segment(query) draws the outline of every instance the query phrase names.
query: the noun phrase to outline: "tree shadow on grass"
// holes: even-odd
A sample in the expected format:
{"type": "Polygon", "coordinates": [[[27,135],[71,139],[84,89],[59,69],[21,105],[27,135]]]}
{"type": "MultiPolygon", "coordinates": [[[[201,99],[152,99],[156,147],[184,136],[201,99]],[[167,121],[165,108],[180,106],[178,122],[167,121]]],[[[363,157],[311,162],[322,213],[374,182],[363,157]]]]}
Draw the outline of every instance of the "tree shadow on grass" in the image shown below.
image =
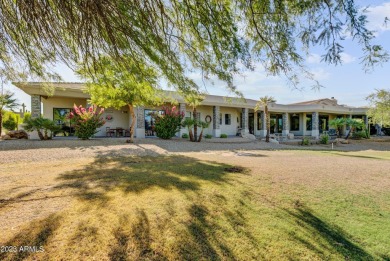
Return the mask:
{"type": "MultiPolygon", "coordinates": [[[[242,214],[240,210],[232,211],[229,208],[222,205],[213,205],[212,209],[201,203],[194,203],[188,207],[187,211],[190,217],[189,221],[185,223],[187,231],[183,232],[182,237],[177,239],[178,245],[177,254],[179,260],[239,260],[243,258],[237,255],[232,248],[232,242],[228,243],[228,238],[224,236],[228,227],[233,229],[233,233],[240,236],[240,243],[244,242],[248,243],[252,252],[246,258],[250,256],[254,259],[264,258],[259,253],[260,248],[258,242],[251,233],[251,229],[246,219],[242,214]],[[219,221],[226,220],[224,227],[218,224],[215,215],[216,210],[220,214],[219,221]]],[[[214,203],[221,202],[220,195],[214,203]]]]}
{"type": "Polygon", "coordinates": [[[386,158],[382,157],[371,156],[363,155],[355,155],[348,152],[329,152],[330,154],[338,156],[351,157],[361,158],[368,159],[384,160],[388,160],[386,158]]]}
{"type": "Polygon", "coordinates": [[[295,233],[290,235],[302,245],[316,253],[321,257],[325,259],[330,258],[323,253],[327,250],[332,253],[337,253],[343,256],[347,260],[374,260],[375,258],[356,243],[353,240],[351,236],[335,225],[328,223],[317,216],[308,208],[304,206],[298,206],[293,210],[285,210],[290,218],[292,218],[299,227],[299,231],[305,236],[301,237],[295,233]],[[313,239],[312,243],[305,239],[313,239]]]}
{"type": "MultiPolygon", "coordinates": [[[[57,186],[56,189],[67,188],[71,188],[76,189],[76,193],[79,198],[86,200],[104,202],[108,200],[107,193],[114,190],[118,189],[126,193],[141,193],[153,187],[161,188],[167,190],[175,189],[181,191],[195,191],[199,190],[202,182],[209,182],[217,184],[229,183],[231,178],[229,171],[224,170],[233,166],[212,162],[207,162],[184,156],[137,157],[113,157],[105,155],[100,155],[93,163],[82,169],[69,172],[60,175],[59,180],[63,182],[57,186]]],[[[236,175],[240,173],[230,174],[236,175]]]]}
{"type": "Polygon", "coordinates": [[[30,223],[28,227],[20,232],[7,242],[2,245],[7,246],[16,246],[16,252],[6,252],[0,253],[0,260],[10,260],[14,261],[19,260],[23,260],[33,255],[36,257],[38,257],[45,254],[41,252],[41,246],[44,249],[49,240],[59,226],[60,225],[61,217],[57,215],[53,214],[43,220],[35,221],[30,223]]]}
{"type": "Polygon", "coordinates": [[[113,232],[115,240],[108,255],[109,259],[114,261],[125,260],[166,260],[163,254],[160,253],[151,247],[151,243],[153,240],[151,236],[151,232],[149,220],[144,210],[136,210],[136,220],[131,224],[128,223],[128,217],[125,215],[121,216],[119,225],[113,232]]]}

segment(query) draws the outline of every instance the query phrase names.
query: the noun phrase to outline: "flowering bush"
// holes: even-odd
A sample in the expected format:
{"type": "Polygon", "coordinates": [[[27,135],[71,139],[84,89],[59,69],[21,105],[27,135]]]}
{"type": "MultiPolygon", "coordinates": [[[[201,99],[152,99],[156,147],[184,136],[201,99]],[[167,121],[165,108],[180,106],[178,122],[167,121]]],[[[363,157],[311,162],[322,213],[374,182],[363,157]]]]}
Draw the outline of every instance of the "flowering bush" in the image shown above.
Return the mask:
{"type": "Polygon", "coordinates": [[[184,116],[184,113],[177,110],[175,106],[171,107],[167,106],[163,108],[163,113],[162,115],[156,114],[152,115],[155,120],[155,129],[157,137],[164,139],[170,139],[179,131],[181,124],[181,122],[184,116]]]}
{"type": "Polygon", "coordinates": [[[67,117],[74,122],[75,134],[78,138],[83,139],[83,140],[88,139],[97,133],[97,128],[99,128],[105,124],[104,120],[101,116],[105,109],[98,110],[96,106],[92,106],[87,109],[82,107],[81,104],[78,108],[75,104],[73,110],[67,117]]]}

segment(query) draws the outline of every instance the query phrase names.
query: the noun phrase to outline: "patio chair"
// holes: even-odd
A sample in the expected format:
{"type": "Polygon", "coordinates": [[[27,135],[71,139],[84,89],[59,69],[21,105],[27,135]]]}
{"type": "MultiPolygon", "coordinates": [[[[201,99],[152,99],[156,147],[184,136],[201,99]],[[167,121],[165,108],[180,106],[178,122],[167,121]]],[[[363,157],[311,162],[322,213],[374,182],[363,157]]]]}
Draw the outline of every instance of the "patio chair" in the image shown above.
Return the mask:
{"type": "Polygon", "coordinates": [[[110,129],[110,127],[106,127],[106,137],[110,136],[111,138],[114,134],[115,136],[115,130],[114,129],[110,129]]]}
{"type": "Polygon", "coordinates": [[[129,129],[125,129],[124,132],[124,136],[126,137],[130,137],[131,129],[130,127],[129,129]]]}
{"type": "Polygon", "coordinates": [[[117,136],[123,136],[124,129],[121,127],[116,127],[116,132],[117,136]]]}

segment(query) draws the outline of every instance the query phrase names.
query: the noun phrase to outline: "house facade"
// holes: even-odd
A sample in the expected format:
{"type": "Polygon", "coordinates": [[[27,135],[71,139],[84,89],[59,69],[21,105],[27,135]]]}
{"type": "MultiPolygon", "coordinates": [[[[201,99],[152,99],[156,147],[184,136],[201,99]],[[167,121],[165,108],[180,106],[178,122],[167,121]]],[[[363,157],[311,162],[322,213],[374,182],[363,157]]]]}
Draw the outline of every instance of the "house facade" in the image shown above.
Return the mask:
{"type": "MultiPolygon", "coordinates": [[[[330,130],[329,121],[337,117],[362,119],[367,126],[368,122],[366,114],[368,109],[339,105],[333,97],[329,99],[323,99],[285,105],[275,103],[268,105],[271,121],[271,133],[277,133],[285,137],[291,134],[298,136],[311,136],[318,138],[322,132],[330,130]]],[[[264,112],[264,108],[254,112],[256,100],[207,95],[201,105],[197,107],[198,119],[211,123],[208,128],[204,130],[204,134],[209,134],[217,138],[222,134],[233,136],[239,132],[244,133],[249,133],[263,138],[266,134],[266,128],[264,112]]],[[[85,93],[85,85],[81,83],[53,83],[53,93],[47,96],[47,88],[45,83],[29,82],[31,83],[12,83],[31,96],[31,108],[32,118],[41,116],[55,121],[60,125],[67,126],[66,114],[70,112],[74,104],[88,107],[89,94],[85,93]]],[[[162,106],[135,107],[136,120],[135,127],[135,135],[138,139],[154,135],[154,123],[150,113],[160,111],[162,106]]],[[[118,128],[129,129],[131,118],[128,107],[118,109],[106,108],[103,116],[106,121],[105,125],[98,130],[97,136],[106,136],[108,128],[118,128]]],[[[167,100],[176,100],[179,108],[187,117],[192,117],[192,108],[187,105],[182,97],[174,92],[166,91],[167,100]]],[[[179,137],[188,131],[183,127],[178,134],[179,137]]]]}

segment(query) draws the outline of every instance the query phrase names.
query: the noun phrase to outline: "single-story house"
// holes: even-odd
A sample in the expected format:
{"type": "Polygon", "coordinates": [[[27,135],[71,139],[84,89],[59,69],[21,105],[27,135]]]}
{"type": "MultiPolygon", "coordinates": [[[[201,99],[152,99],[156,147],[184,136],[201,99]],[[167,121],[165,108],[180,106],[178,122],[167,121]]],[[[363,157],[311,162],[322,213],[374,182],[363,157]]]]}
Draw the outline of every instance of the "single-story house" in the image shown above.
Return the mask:
{"type": "MultiPolygon", "coordinates": [[[[330,129],[329,121],[337,117],[362,118],[367,125],[368,121],[366,114],[368,109],[363,107],[352,107],[338,104],[335,98],[329,98],[284,105],[275,103],[269,105],[271,121],[271,133],[278,133],[284,136],[291,134],[298,136],[311,136],[318,138],[321,133],[330,129]]],[[[239,131],[261,137],[266,136],[266,127],[263,107],[258,111],[254,111],[257,100],[227,97],[211,95],[207,95],[197,110],[199,119],[210,122],[209,127],[204,130],[204,134],[209,134],[218,137],[222,134],[235,135],[239,131]]],[[[85,85],[81,83],[52,83],[55,92],[47,96],[47,84],[38,82],[31,82],[27,83],[12,83],[31,96],[31,108],[32,118],[41,116],[51,119],[64,126],[68,124],[65,115],[70,112],[74,104],[88,107],[89,94],[85,92],[85,85]]],[[[96,136],[106,136],[107,128],[119,128],[130,129],[131,117],[127,106],[118,110],[113,108],[106,108],[103,116],[106,120],[105,125],[100,128],[96,136]]],[[[143,138],[147,136],[154,136],[154,123],[150,113],[159,111],[162,107],[145,106],[135,108],[136,117],[135,134],[137,138],[143,138]]],[[[186,117],[192,117],[192,109],[185,103],[184,99],[175,92],[167,91],[166,95],[174,98],[178,102],[180,111],[184,112],[186,117]]],[[[188,131],[183,127],[178,134],[180,136],[188,131]]]]}

